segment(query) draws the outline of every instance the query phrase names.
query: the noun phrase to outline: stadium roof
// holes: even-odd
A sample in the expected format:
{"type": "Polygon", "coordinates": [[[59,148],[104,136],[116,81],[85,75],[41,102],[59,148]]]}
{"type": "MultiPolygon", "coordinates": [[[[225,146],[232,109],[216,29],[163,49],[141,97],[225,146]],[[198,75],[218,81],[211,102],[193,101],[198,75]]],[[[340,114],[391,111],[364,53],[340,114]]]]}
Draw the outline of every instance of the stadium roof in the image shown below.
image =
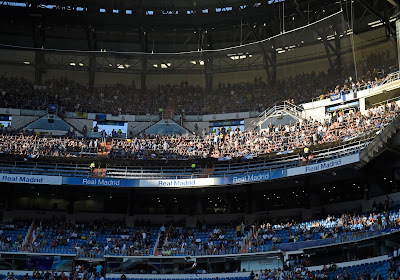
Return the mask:
{"type": "MultiPolygon", "coordinates": [[[[135,48],[145,52],[151,52],[155,44],[159,51],[170,51],[171,42],[176,46],[188,46],[180,50],[194,50],[202,43],[201,48],[217,48],[253,42],[270,37],[283,31],[283,17],[286,24],[286,30],[302,26],[341,10],[344,6],[344,15],[348,14],[349,0],[226,0],[172,0],[168,1],[152,0],[62,0],[0,1],[0,43],[13,45],[86,50],[100,50],[95,45],[84,41],[96,40],[116,43],[135,43],[143,46],[135,48]]],[[[389,17],[393,15],[398,0],[377,1],[373,0],[354,0],[356,18],[355,29],[370,28],[367,23],[387,19],[388,34],[393,34],[394,22],[389,23],[389,17]]],[[[132,47],[122,48],[118,50],[132,50],[132,47]]]]}

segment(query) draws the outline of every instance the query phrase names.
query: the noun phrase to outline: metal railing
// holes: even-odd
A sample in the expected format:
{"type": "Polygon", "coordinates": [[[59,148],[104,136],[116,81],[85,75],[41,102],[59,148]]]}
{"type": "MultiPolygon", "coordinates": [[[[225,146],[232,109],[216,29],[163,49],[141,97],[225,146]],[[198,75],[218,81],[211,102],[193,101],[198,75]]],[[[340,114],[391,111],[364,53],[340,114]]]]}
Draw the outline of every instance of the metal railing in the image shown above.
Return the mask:
{"type": "Polygon", "coordinates": [[[0,162],[0,174],[21,174],[34,175],[43,174],[55,176],[65,176],[67,175],[73,177],[88,177],[90,173],[90,166],[79,166],[78,164],[74,164],[70,165],[56,163],[50,164],[31,163],[19,162],[15,162],[9,163],[0,162]],[[20,169],[24,169],[23,171],[20,169]]]}
{"type": "Polygon", "coordinates": [[[322,239],[318,239],[303,241],[294,242],[286,243],[280,243],[264,245],[255,245],[248,249],[247,253],[258,253],[274,251],[278,250],[285,251],[295,251],[306,248],[311,248],[315,247],[331,245],[335,245],[350,242],[355,242],[377,237],[387,234],[384,230],[380,231],[375,231],[366,230],[362,231],[356,231],[351,233],[351,237],[345,234],[330,238],[322,239]]]}
{"type": "MultiPolygon", "coordinates": [[[[274,159],[268,159],[261,161],[257,162],[237,163],[231,163],[223,165],[216,165],[215,168],[216,171],[221,170],[226,170],[222,177],[235,175],[240,174],[247,174],[259,172],[264,172],[268,171],[271,172],[277,170],[289,168],[293,167],[297,167],[299,163],[303,157],[299,154],[295,154],[297,155],[288,156],[278,160],[274,159]],[[228,171],[233,170],[233,173],[228,171]]],[[[314,158],[306,163],[308,164],[313,164],[347,155],[353,154],[365,148],[369,143],[371,139],[364,139],[358,141],[317,151],[314,152],[314,158]]]]}
{"type": "Polygon", "coordinates": [[[271,117],[278,116],[279,113],[284,112],[298,119],[303,120],[311,118],[319,121],[319,118],[316,117],[311,114],[307,113],[304,109],[290,102],[284,101],[281,103],[277,103],[273,106],[267,109],[259,115],[257,120],[253,120],[246,126],[245,130],[247,131],[251,129],[253,129],[261,124],[271,117]]]}
{"type": "MultiPolygon", "coordinates": [[[[367,83],[363,84],[358,87],[353,88],[342,91],[341,92],[341,96],[353,93],[356,93],[363,90],[370,89],[371,91],[375,91],[379,87],[383,85],[386,85],[392,82],[396,81],[400,79],[400,76],[399,71],[396,71],[392,73],[387,75],[384,80],[378,83],[374,83],[374,81],[370,82],[372,83],[367,83]]],[[[327,95],[323,95],[323,98],[319,97],[314,98],[310,101],[313,102],[318,101],[330,98],[330,96],[326,94],[327,95]]]]}

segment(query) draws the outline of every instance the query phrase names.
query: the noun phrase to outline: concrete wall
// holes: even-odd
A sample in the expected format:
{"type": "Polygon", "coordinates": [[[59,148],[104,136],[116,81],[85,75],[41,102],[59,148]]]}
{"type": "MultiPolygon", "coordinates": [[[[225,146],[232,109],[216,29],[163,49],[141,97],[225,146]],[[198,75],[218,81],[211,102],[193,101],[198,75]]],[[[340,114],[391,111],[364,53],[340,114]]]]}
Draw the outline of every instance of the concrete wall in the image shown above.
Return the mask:
{"type": "Polygon", "coordinates": [[[161,84],[181,84],[181,82],[186,81],[190,84],[189,85],[205,87],[205,75],[199,74],[169,74],[166,70],[165,74],[149,74],[145,77],[147,77],[146,82],[147,86],[149,89],[154,88],[161,84]]]}
{"type": "Polygon", "coordinates": [[[102,72],[96,72],[95,75],[95,86],[99,85],[118,84],[122,84],[140,89],[141,87],[141,79],[140,75],[136,74],[113,73],[102,72]]]}
{"type": "MultiPolygon", "coordinates": [[[[304,220],[310,220],[312,216],[320,213],[322,208],[318,207],[313,209],[296,208],[288,209],[274,210],[249,214],[242,213],[222,214],[209,214],[190,216],[183,214],[138,214],[130,216],[124,214],[102,213],[101,218],[112,220],[125,220],[128,225],[134,225],[135,220],[150,220],[155,224],[168,224],[172,222],[185,222],[191,224],[204,221],[211,224],[218,224],[230,222],[236,223],[243,221],[250,224],[257,220],[260,221],[267,217],[273,218],[286,217],[301,218],[304,220]]],[[[39,196],[31,200],[23,197],[17,200],[17,205],[25,205],[29,206],[39,203],[42,205],[47,205],[46,211],[29,211],[30,218],[50,218],[54,216],[65,217],[69,220],[78,222],[91,221],[99,218],[99,214],[93,212],[101,212],[105,202],[101,199],[91,198],[74,202],[76,214],[67,214],[66,212],[68,201],[59,198],[51,199],[46,199],[39,196]],[[58,206],[57,211],[51,208],[55,202],[58,206]]],[[[370,211],[373,201],[380,202],[384,202],[386,198],[386,194],[381,196],[373,197],[369,200],[358,200],[324,205],[323,209],[325,213],[338,213],[356,210],[370,211]]],[[[14,210],[12,211],[4,211],[3,216],[3,221],[10,221],[16,218],[26,217],[27,210],[14,210]]],[[[400,202],[400,191],[389,195],[393,200],[395,205],[400,202]]]]}
{"type": "MultiPolygon", "coordinates": [[[[43,81],[50,79],[58,79],[63,77],[67,77],[69,79],[77,82],[83,85],[88,85],[89,79],[89,75],[88,71],[68,70],[59,70],[51,69],[53,70],[48,70],[44,73],[42,77],[43,81]]],[[[78,69],[80,68],[75,68],[78,69]]]]}

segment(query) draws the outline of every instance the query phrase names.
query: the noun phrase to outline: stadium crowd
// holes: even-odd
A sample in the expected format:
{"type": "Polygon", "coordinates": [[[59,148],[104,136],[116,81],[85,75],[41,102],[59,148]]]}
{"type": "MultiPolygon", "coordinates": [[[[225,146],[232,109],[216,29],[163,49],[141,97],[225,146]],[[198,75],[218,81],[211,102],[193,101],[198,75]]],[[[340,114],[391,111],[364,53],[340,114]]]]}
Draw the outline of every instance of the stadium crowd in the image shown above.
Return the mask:
{"type": "Polygon", "coordinates": [[[239,253],[241,249],[245,244],[247,240],[247,235],[250,228],[243,223],[236,226],[216,226],[208,227],[204,224],[199,227],[193,227],[171,226],[162,247],[162,255],[168,256],[173,255],[196,255],[200,254],[207,255],[225,254],[234,253],[239,253]]]}
{"type": "Polygon", "coordinates": [[[247,155],[258,156],[264,154],[293,151],[308,146],[330,143],[338,143],[373,133],[385,127],[399,112],[399,107],[397,103],[393,103],[372,108],[364,116],[358,111],[350,111],[346,113],[341,112],[327,116],[325,122],[320,122],[311,118],[307,121],[286,125],[273,126],[271,123],[264,131],[253,131],[243,132],[239,130],[232,130],[218,129],[216,133],[194,137],[176,136],[157,136],[153,138],[149,136],[125,140],[114,140],[110,153],[111,157],[140,159],[147,158],[197,158],[220,157],[243,157],[247,155]]]}
{"type": "Polygon", "coordinates": [[[231,224],[209,225],[204,224],[194,227],[182,226],[173,224],[160,226],[143,223],[133,226],[127,226],[121,222],[112,222],[106,220],[73,224],[64,220],[56,219],[39,221],[35,221],[32,227],[32,231],[28,232],[29,222],[4,224],[1,228],[1,250],[6,251],[26,251],[40,253],[62,253],[77,254],[83,257],[101,257],[105,255],[140,256],[156,254],[161,254],[166,256],[193,255],[216,255],[271,251],[279,249],[285,251],[294,249],[288,245],[295,243],[302,243],[302,248],[315,245],[312,241],[329,240],[335,243],[373,236],[387,229],[399,228],[400,224],[399,211],[393,211],[388,198],[384,208],[381,212],[362,214],[355,214],[344,213],[338,216],[329,215],[324,219],[308,221],[297,221],[292,218],[283,218],[249,224],[239,223],[235,225],[231,224]],[[26,244],[22,247],[24,239],[26,244]]]}
{"type": "Polygon", "coordinates": [[[88,151],[97,149],[97,140],[83,139],[75,139],[60,137],[61,138],[40,137],[36,135],[22,131],[19,135],[10,135],[7,133],[0,134],[0,153],[5,154],[17,154],[32,157],[46,156],[63,157],[79,156],[84,151],[88,152],[88,151]]]}
{"type": "Polygon", "coordinates": [[[343,65],[341,73],[314,72],[301,74],[283,80],[277,81],[276,85],[267,85],[261,78],[257,78],[252,82],[230,83],[220,83],[212,92],[206,92],[204,88],[184,82],[178,85],[167,84],[143,91],[121,84],[102,86],[91,89],[74,81],[64,78],[46,80],[41,85],[36,85],[26,79],[18,77],[10,77],[6,74],[0,75],[0,93],[2,97],[0,101],[1,108],[46,109],[48,104],[58,104],[62,111],[81,112],[123,114],[157,114],[160,108],[174,108],[176,113],[191,114],[209,114],[248,111],[262,111],[276,102],[289,99],[301,103],[316,98],[326,98],[342,91],[365,88],[377,83],[387,74],[392,63],[390,52],[382,52],[374,53],[358,61],[358,81],[354,76],[354,68],[351,64],[343,65]]]}
{"type": "Polygon", "coordinates": [[[325,219],[308,222],[302,222],[298,223],[293,220],[278,224],[266,223],[261,224],[253,238],[251,244],[248,248],[249,252],[264,250],[275,250],[279,248],[279,244],[286,243],[294,243],[302,241],[316,240],[332,238],[345,241],[355,237],[366,237],[370,233],[378,232],[388,228],[396,227],[400,225],[400,221],[398,215],[385,210],[379,213],[371,213],[368,215],[352,215],[348,213],[344,213],[338,217],[330,215],[325,219]]]}
{"type": "MultiPolygon", "coordinates": [[[[330,143],[339,143],[360,137],[370,135],[382,129],[394,119],[399,113],[399,105],[394,102],[389,104],[379,106],[372,108],[363,116],[360,111],[351,110],[346,113],[340,112],[327,115],[326,119],[322,122],[312,119],[287,125],[280,125],[274,126],[270,124],[264,131],[247,131],[218,129],[216,133],[197,135],[193,137],[176,135],[170,136],[153,136],[146,135],[141,138],[125,139],[113,139],[109,154],[110,158],[137,159],[158,159],[163,158],[178,159],[220,157],[234,158],[249,155],[256,157],[260,155],[293,151],[314,145],[320,145],[330,143]]],[[[25,155],[30,157],[47,156],[60,156],[64,157],[77,156],[84,151],[97,150],[100,140],[86,139],[41,137],[24,132],[18,135],[11,135],[7,133],[0,134],[0,153],[25,155]]]]}
{"type": "Polygon", "coordinates": [[[104,220],[88,224],[83,223],[79,224],[72,224],[63,220],[54,219],[50,221],[43,221],[38,224],[32,235],[32,240],[30,250],[34,252],[44,252],[53,251],[57,249],[64,249],[70,253],[76,253],[82,256],[101,256],[109,254],[134,256],[149,255],[154,244],[154,242],[150,227],[146,226],[138,227],[128,227],[121,223],[104,220]]]}

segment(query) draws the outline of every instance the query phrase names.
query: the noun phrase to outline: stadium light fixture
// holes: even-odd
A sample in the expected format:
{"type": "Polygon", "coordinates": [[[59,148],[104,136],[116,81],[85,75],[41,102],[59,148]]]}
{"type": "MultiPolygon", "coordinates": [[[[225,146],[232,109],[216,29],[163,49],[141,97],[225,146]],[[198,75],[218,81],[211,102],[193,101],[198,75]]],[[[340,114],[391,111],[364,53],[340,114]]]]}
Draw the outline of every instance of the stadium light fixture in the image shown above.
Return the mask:
{"type": "Polygon", "coordinates": [[[119,12],[119,9],[113,9],[113,13],[116,14],[120,13],[119,12]]]}
{"type": "Polygon", "coordinates": [[[117,68],[120,69],[124,69],[124,66],[121,64],[117,64],[117,68]]]}
{"type": "Polygon", "coordinates": [[[82,67],[85,65],[83,63],[79,63],[79,66],[82,67]]]}
{"type": "Polygon", "coordinates": [[[126,14],[129,15],[133,14],[132,13],[132,10],[126,10],[126,14]]]}
{"type": "Polygon", "coordinates": [[[25,65],[29,65],[31,63],[29,61],[25,61],[23,62],[25,65]]]}
{"type": "Polygon", "coordinates": [[[204,65],[204,61],[202,60],[200,60],[199,63],[200,65],[204,65]]]}
{"type": "Polygon", "coordinates": [[[382,22],[371,26],[371,28],[379,27],[380,26],[384,25],[384,23],[382,22]]]}
{"type": "Polygon", "coordinates": [[[158,68],[158,64],[153,64],[153,66],[154,68],[158,68]]]}
{"type": "Polygon", "coordinates": [[[198,64],[197,63],[197,62],[193,60],[193,61],[190,62],[194,65],[198,64]]]}
{"type": "Polygon", "coordinates": [[[377,21],[370,22],[367,24],[371,26],[374,25],[375,25],[382,22],[381,20],[377,20],[377,21]]]}
{"type": "Polygon", "coordinates": [[[70,66],[76,66],[76,63],[74,62],[70,62],[70,66]]]}
{"type": "Polygon", "coordinates": [[[100,13],[105,13],[107,11],[103,8],[100,8],[100,13]]]}
{"type": "Polygon", "coordinates": [[[167,65],[163,63],[162,65],[161,63],[161,68],[165,69],[169,67],[167,65]]]}

